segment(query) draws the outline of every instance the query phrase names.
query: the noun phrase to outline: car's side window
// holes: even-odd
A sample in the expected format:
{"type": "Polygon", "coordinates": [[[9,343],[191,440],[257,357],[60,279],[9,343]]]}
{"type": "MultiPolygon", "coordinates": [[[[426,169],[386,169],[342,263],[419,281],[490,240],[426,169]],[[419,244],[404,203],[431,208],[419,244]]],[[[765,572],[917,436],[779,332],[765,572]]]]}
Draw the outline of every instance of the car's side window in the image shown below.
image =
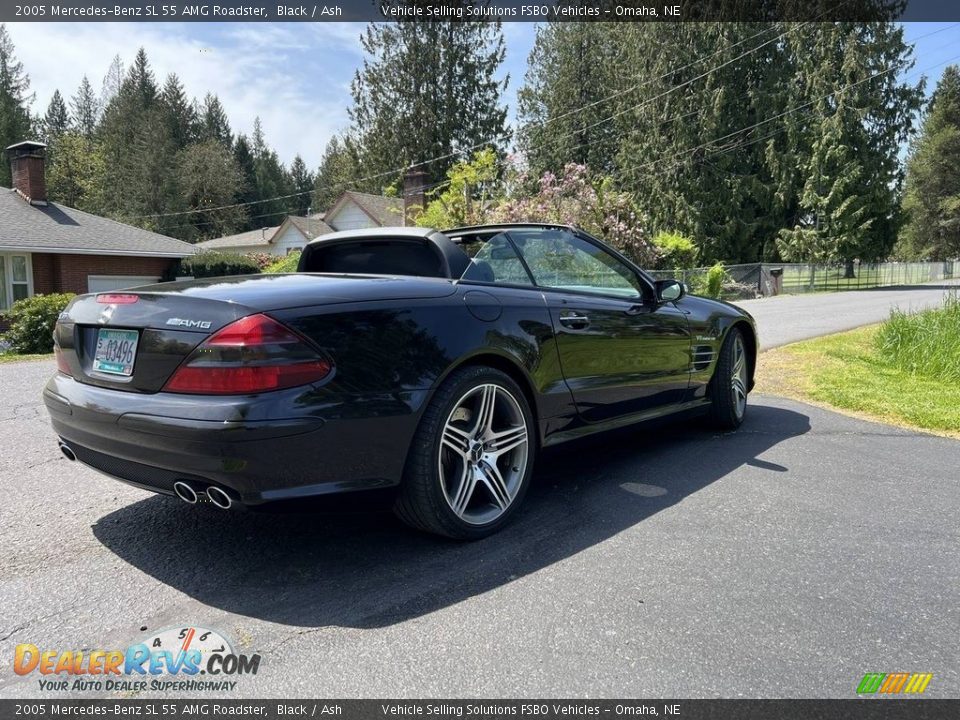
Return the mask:
{"type": "Polygon", "coordinates": [[[530,277],[516,252],[503,232],[485,239],[476,238],[460,244],[471,258],[470,264],[462,276],[462,279],[483,282],[523,285],[532,285],[530,277]]]}
{"type": "Polygon", "coordinates": [[[557,289],[636,299],[643,297],[644,289],[642,282],[631,268],[601,248],[565,230],[537,230],[511,231],[510,237],[520,249],[537,285],[557,289]]]}

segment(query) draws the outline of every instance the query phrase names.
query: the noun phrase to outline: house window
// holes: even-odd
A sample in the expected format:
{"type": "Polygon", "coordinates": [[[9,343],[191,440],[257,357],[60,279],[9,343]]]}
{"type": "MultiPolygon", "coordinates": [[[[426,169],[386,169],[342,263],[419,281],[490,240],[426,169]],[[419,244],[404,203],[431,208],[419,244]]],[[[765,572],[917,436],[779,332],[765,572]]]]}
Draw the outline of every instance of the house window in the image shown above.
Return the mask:
{"type": "Polygon", "coordinates": [[[30,256],[25,254],[0,254],[0,310],[8,310],[14,302],[28,297],[32,294],[32,277],[30,256]]]}

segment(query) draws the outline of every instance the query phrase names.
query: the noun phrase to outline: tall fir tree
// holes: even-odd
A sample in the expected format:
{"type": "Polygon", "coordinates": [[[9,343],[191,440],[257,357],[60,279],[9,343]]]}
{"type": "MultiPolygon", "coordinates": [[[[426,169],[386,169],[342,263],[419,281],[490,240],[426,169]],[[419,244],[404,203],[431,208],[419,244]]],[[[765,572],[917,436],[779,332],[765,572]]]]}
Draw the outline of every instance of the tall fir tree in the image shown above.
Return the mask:
{"type": "Polygon", "coordinates": [[[101,84],[101,92],[99,102],[100,107],[104,108],[118,95],[123,84],[126,71],[120,55],[115,55],[108,67],[101,84]]]}
{"type": "Polygon", "coordinates": [[[538,176],[547,171],[560,172],[567,163],[585,164],[597,172],[613,172],[618,147],[616,123],[593,123],[616,106],[606,99],[622,74],[623,26],[614,23],[544,23],[537,28],[534,46],[530,54],[524,83],[518,92],[519,146],[531,171],[538,176]]]}
{"type": "MultiPolygon", "coordinates": [[[[506,141],[506,109],[501,102],[508,79],[497,78],[506,51],[500,22],[477,21],[461,23],[370,23],[361,39],[361,44],[367,56],[352,83],[353,106],[349,114],[355,127],[364,175],[377,174],[403,166],[425,164],[430,179],[440,179],[458,158],[451,156],[483,143],[502,149],[506,141]],[[433,162],[427,161],[441,156],[450,156],[433,162]]],[[[367,188],[375,190],[394,181],[397,177],[385,177],[368,183],[367,188]]],[[[456,0],[456,4],[468,4],[466,0],[456,0]]]]}
{"type": "Polygon", "coordinates": [[[291,199],[291,213],[305,217],[312,208],[311,197],[315,179],[313,174],[307,167],[302,157],[298,153],[292,162],[290,170],[291,190],[298,195],[291,199]]]}
{"type": "Polygon", "coordinates": [[[227,115],[218,97],[211,93],[207,93],[205,97],[199,113],[199,130],[198,134],[201,141],[211,140],[219,142],[226,148],[232,148],[233,138],[227,115]]]}
{"type": "Polygon", "coordinates": [[[233,149],[233,156],[239,175],[239,182],[234,202],[243,205],[247,208],[246,218],[240,230],[254,229],[266,225],[259,216],[261,214],[258,206],[254,204],[258,197],[255,162],[248,138],[242,133],[237,136],[233,149]]]}
{"type": "MultiPolygon", "coordinates": [[[[16,57],[14,45],[4,24],[0,24],[0,150],[16,142],[31,139],[33,129],[29,109],[33,99],[29,93],[30,81],[21,63],[16,57]]],[[[11,178],[9,165],[5,160],[0,163],[0,186],[11,187],[11,178]]]]}
{"type": "Polygon", "coordinates": [[[193,106],[187,97],[182,84],[176,74],[171,73],[166,80],[160,96],[162,111],[170,138],[177,150],[185,148],[195,140],[195,131],[197,120],[193,106]]]}
{"type": "Polygon", "coordinates": [[[290,211],[295,199],[286,197],[293,192],[290,178],[275,152],[267,145],[261,121],[257,116],[254,125],[251,150],[254,161],[255,183],[257,204],[253,207],[257,210],[250,215],[261,217],[263,226],[279,224],[290,211]]]}
{"type": "Polygon", "coordinates": [[[94,94],[93,89],[86,75],[84,75],[77,91],[72,98],[70,105],[76,130],[87,139],[92,139],[99,119],[100,109],[99,101],[94,94]]]}
{"type": "MultiPolygon", "coordinates": [[[[59,90],[55,90],[43,119],[43,135],[48,147],[52,147],[62,135],[70,129],[71,119],[65,102],[59,90]]],[[[48,160],[50,154],[48,151],[48,160]]]]}
{"type": "Polygon", "coordinates": [[[315,178],[312,206],[315,212],[327,211],[346,189],[360,189],[355,181],[360,177],[360,164],[356,144],[349,135],[336,135],[328,142],[315,178]]]}
{"type": "Polygon", "coordinates": [[[908,217],[898,254],[909,259],[936,260],[960,258],[960,67],[952,65],[945,69],[932,96],[923,124],[921,133],[911,148],[907,168],[904,208],[908,217]]]}

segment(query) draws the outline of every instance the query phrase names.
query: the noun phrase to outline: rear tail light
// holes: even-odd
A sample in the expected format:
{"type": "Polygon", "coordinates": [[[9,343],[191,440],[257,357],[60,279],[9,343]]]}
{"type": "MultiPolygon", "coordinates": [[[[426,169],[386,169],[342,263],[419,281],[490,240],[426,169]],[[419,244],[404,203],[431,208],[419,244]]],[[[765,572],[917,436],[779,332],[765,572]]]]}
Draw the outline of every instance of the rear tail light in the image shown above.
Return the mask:
{"type": "Polygon", "coordinates": [[[72,371],[61,348],[55,344],[54,347],[54,353],[57,367],[60,372],[69,376],[72,376],[72,371]]]}
{"type": "Polygon", "coordinates": [[[330,374],[333,364],[321,355],[301,336],[266,315],[259,314],[242,318],[221,329],[199,346],[175,372],[164,387],[165,392],[224,395],[258,393],[309,384],[321,380],[330,374]]]}

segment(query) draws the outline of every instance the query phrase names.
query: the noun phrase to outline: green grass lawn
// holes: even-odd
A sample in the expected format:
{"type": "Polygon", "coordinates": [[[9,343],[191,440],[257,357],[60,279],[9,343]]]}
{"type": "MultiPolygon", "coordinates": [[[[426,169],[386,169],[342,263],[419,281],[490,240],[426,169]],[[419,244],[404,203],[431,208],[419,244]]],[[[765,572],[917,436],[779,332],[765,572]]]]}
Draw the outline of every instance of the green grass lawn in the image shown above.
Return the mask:
{"type": "Polygon", "coordinates": [[[944,309],[907,316],[896,313],[887,323],[794,344],[764,353],[759,360],[757,388],[761,392],[810,400],[897,425],[960,437],[960,303],[953,299],[944,309]]]}
{"type": "Polygon", "coordinates": [[[55,357],[52,353],[46,354],[25,354],[23,355],[11,353],[0,353],[0,364],[6,363],[26,361],[41,360],[47,359],[51,360],[55,357]]]}

